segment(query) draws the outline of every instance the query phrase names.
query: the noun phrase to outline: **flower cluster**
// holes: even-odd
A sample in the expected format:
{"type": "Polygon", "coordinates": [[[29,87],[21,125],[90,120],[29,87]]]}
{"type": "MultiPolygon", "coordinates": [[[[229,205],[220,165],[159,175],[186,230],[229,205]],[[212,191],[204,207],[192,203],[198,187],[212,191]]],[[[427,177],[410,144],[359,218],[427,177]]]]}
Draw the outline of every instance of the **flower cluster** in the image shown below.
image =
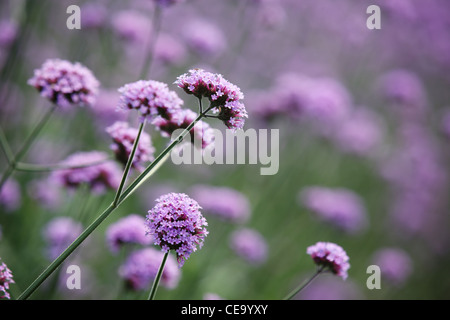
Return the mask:
{"type": "Polygon", "coordinates": [[[93,105],[95,102],[95,98],[98,91],[99,83],[90,70],[81,64],[58,59],[50,59],[43,63],[41,68],[34,71],[34,76],[28,80],[28,84],[36,88],[42,96],[61,107],[66,107],[72,105],[93,105]]]}
{"type": "Polygon", "coordinates": [[[239,191],[226,187],[217,187],[206,185],[197,185],[191,188],[192,195],[199,203],[206,213],[212,216],[215,216],[225,221],[236,223],[243,223],[247,221],[250,216],[250,204],[246,196],[239,191]]]}
{"type": "Polygon", "coordinates": [[[108,188],[115,189],[118,187],[122,176],[122,172],[115,162],[107,160],[108,156],[106,153],[98,151],[93,151],[89,152],[79,152],[70,156],[60,163],[72,167],[69,169],[65,169],[54,171],[51,177],[57,183],[70,189],[76,188],[83,184],[87,184],[93,192],[100,193],[105,192],[108,188]]]}
{"type": "Polygon", "coordinates": [[[20,207],[21,199],[21,193],[19,184],[13,179],[8,179],[1,188],[0,193],[0,207],[4,208],[8,212],[12,212],[20,207]]]}
{"type": "Polygon", "coordinates": [[[0,265],[0,299],[10,299],[10,295],[8,291],[6,290],[9,290],[9,285],[13,283],[15,283],[13,279],[13,276],[11,271],[3,261],[0,265]]]}
{"type": "MultiPolygon", "coordinates": [[[[133,148],[134,143],[138,134],[138,130],[129,126],[127,122],[118,121],[106,128],[106,132],[110,135],[113,140],[113,143],[110,147],[114,152],[118,161],[125,165],[127,162],[133,148]]],[[[134,156],[132,166],[140,171],[141,167],[141,164],[153,160],[154,147],[152,145],[150,136],[145,132],[141,132],[140,138],[134,156]]]]}
{"type": "MultiPolygon", "coordinates": [[[[142,290],[147,289],[157,274],[164,254],[160,251],[153,248],[145,248],[132,252],[125,262],[119,269],[119,274],[126,282],[129,287],[133,290],[142,290]]],[[[174,258],[169,254],[161,279],[161,284],[168,289],[172,289],[176,287],[181,276],[181,273],[174,258]]]]}
{"type": "Polygon", "coordinates": [[[128,243],[135,243],[143,245],[149,245],[152,241],[151,237],[146,236],[145,223],[145,218],[139,215],[135,214],[132,214],[120,219],[116,222],[108,227],[106,234],[107,243],[109,248],[113,253],[117,253],[122,245],[128,243]]]}
{"type": "Polygon", "coordinates": [[[201,208],[197,202],[185,194],[181,193],[170,193],[160,197],[156,200],[157,204],[148,212],[146,225],[149,234],[153,235],[155,239],[155,244],[160,246],[165,253],[172,249],[176,252],[178,263],[180,268],[183,266],[185,259],[188,259],[191,253],[197,251],[197,245],[201,248],[205,238],[209,234],[206,229],[207,223],[200,211],[201,208]]]}
{"type": "MultiPolygon", "coordinates": [[[[188,109],[180,109],[175,112],[164,118],[160,116],[156,117],[152,123],[159,132],[160,130],[162,136],[166,137],[170,137],[176,129],[186,129],[197,117],[196,113],[188,109]]],[[[200,120],[195,125],[190,131],[191,138],[191,142],[195,145],[199,145],[204,149],[214,141],[214,134],[208,123],[204,122],[200,120]]]]}
{"type": "Polygon", "coordinates": [[[81,223],[75,221],[71,218],[67,217],[57,217],[50,221],[45,227],[43,231],[43,235],[47,243],[47,254],[48,258],[52,260],[57,258],[64,250],[69,245],[80,235],[83,229],[81,223]]]}
{"type": "Polygon", "coordinates": [[[328,268],[332,273],[337,275],[341,277],[345,280],[348,276],[347,272],[350,267],[349,258],[343,248],[334,243],[326,242],[319,242],[314,245],[307,248],[307,254],[311,256],[314,261],[319,267],[324,268],[328,268]]]}
{"type": "Polygon", "coordinates": [[[244,104],[240,101],[245,97],[240,89],[235,85],[224,79],[222,75],[205,71],[202,69],[191,69],[189,72],[179,76],[175,82],[180,87],[188,94],[192,94],[199,99],[205,97],[209,99],[213,112],[218,113],[218,118],[223,121],[227,128],[232,129],[242,129],[244,125],[245,120],[248,116],[244,104]]]}
{"type": "Polygon", "coordinates": [[[124,109],[134,109],[138,110],[142,117],[155,117],[159,115],[163,118],[168,119],[172,113],[181,108],[183,102],[174,91],[169,90],[167,84],[158,81],[150,80],[139,80],[139,81],[125,85],[119,89],[119,93],[121,94],[119,102],[119,108],[124,109]]]}
{"type": "Polygon", "coordinates": [[[390,247],[388,248],[382,248],[376,251],[373,256],[373,263],[379,266],[383,277],[385,279],[392,284],[398,286],[403,285],[413,271],[412,265],[412,261],[409,255],[403,250],[399,248],[390,247]]]}

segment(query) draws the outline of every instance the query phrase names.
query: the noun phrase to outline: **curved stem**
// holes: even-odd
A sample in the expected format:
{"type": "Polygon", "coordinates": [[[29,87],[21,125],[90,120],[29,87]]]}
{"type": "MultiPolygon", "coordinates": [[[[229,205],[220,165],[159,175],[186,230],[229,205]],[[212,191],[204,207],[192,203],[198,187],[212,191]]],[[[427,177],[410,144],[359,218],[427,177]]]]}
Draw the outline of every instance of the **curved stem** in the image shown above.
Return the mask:
{"type": "Polygon", "coordinates": [[[209,109],[202,113],[175,139],[171,143],[123,192],[119,195],[118,200],[116,200],[107,207],[91,224],[82,232],[78,238],[73,241],[71,245],[65,249],[63,253],[52,262],[33,282],[18,298],[20,300],[27,299],[64,261],[91,233],[116,209],[132,194],[135,192],[142,182],[146,180],[153,172],[159,168],[161,163],[166,159],[169,153],[190,131],[195,125],[209,110],[209,109]]]}
{"type": "Polygon", "coordinates": [[[139,127],[138,133],[136,138],[135,139],[132,150],[128,158],[119,187],[118,187],[113,203],[114,207],[115,206],[117,205],[120,197],[127,178],[129,172],[133,162],[135,153],[140,139],[141,134],[145,126],[146,122],[146,118],[144,118],[139,127]]]}
{"type": "Polygon", "coordinates": [[[148,300],[154,300],[155,295],[158,288],[159,284],[165,265],[167,259],[169,254],[169,251],[167,251],[164,255],[163,259],[161,263],[157,274],[154,280],[151,290],[149,294],[148,300]]]}
{"type": "Polygon", "coordinates": [[[32,164],[20,162],[16,163],[15,169],[18,171],[31,172],[45,172],[61,170],[72,169],[77,169],[84,168],[104,163],[104,162],[114,159],[111,157],[109,157],[102,160],[96,161],[89,163],[86,164],[73,166],[73,165],[58,164],[48,165],[32,164]]]}
{"type": "Polygon", "coordinates": [[[300,285],[284,298],[283,300],[289,300],[291,299],[302,290],[307,286],[323,271],[324,267],[322,265],[312,277],[300,285]]]}
{"type": "Polygon", "coordinates": [[[8,167],[4,173],[0,182],[0,190],[5,182],[14,171],[16,169],[16,165],[26,153],[38,135],[44,127],[57,107],[54,103],[51,108],[47,111],[35,127],[22,146],[17,153],[10,162],[8,167]]]}

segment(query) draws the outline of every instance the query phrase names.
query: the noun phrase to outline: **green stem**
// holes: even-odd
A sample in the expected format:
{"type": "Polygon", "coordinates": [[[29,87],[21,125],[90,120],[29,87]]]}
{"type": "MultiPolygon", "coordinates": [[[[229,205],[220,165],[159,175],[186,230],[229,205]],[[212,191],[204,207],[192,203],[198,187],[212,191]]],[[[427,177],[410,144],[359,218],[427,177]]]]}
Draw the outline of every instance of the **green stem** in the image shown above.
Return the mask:
{"type": "Polygon", "coordinates": [[[74,165],[76,166],[70,165],[60,164],[46,165],[32,164],[20,162],[16,163],[15,169],[18,171],[31,172],[47,172],[60,170],[73,169],[77,169],[84,168],[96,165],[101,164],[112,159],[112,157],[109,157],[102,160],[96,161],[89,163],[81,165],[74,165]]]}
{"type": "Polygon", "coordinates": [[[147,50],[147,52],[142,70],[141,69],[140,79],[143,79],[147,77],[151,67],[153,61],[155,44],[158,36],[161,25],[161,8],[157,5],[154,12],[152,29],[147,50]]]}
{"type": "Polygon", "coordinates": [[[161,263],[157,274],[154,280],[151,290],[149,294],[148,300],[154,300],[155,295],[158,288],[159,284],[165,265],[167,259],[169,254],[169,251],[167,251],[164,255],[163,259],[161,263]]]}
{"type": "Polygon", "coordinates": [[[165,160],[170,151],[180,142],[181,142],[186,135],[195,125],[209,110],[208,109],[197,117],[167,148],[130,184],[120,195],[118,200],[110,204],[91,225],[88,226],[82,233],[68,248],[48,266],[18,298],[20,300],[26,299],[54,272],[75,249],[100,225],[105,219],[127,199],[130,195],[134,193],[138,186],[153,173],[153,169],[158,169],[161,162],[165,160]]]}
{"type": "Polygon", "coordinates": [[[3,151],[7,159],[8,163],[10,163],[12,162],[14,157],[13,152],[12,152],[8,142],[4,133],[2,129],[0,127],[0,144],[3,151]]]}
{"type": "Polygon", "coordinates": [[[139,127],[138,133],[136,138],[135,139],[132,150],[125,167],[121,181],[116,193],[113,203],[114,206],[117,206],[120,197],[126,181],[127,177],[132,165],[134,158],[135,153],[140,139],[141,134],[145,126],[146,122],[146,118],[144,118],[139,127]]]}
{"type": "Polygon", "coordinates": [[[303,283],[301,284],[283,299],[284,300],[289,300],[291,299],[302,290],[312,282],[317,276],[321,274],[324,268],[322,265],[312,277],[303,283]]]}
{"type": "Polygon", "coordinates": [[[35,127],[15,156],[13,158],[5,172],[2,177],[0,184],[0,190],[6,181],[16,168],[16,164],[20,161],[35,140],[38,135],[44,127],[57,107],[54,103],[51,108],[47,111],[35,127]]]}

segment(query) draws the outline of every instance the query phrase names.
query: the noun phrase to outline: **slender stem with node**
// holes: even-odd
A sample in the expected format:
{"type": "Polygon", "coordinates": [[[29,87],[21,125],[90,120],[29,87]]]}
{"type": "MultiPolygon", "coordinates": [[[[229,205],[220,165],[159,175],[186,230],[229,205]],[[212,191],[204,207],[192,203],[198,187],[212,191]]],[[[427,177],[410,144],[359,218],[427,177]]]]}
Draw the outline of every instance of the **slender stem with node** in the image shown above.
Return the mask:
{"type": "Polygon", "coordinates": [[[322,266],[318,268],[316,272],[313,276],[303,283],[301,284],[285,297],[283,300],[289,300],[291,299],[306,287],[318,276],[321,274],[324,269],[324,267],[322,266]]]}
{"type": "Polygon", "coordinates": [[[158,288],[161,277],[167,260],[169,253],[169,251],[167,251],[164,255],[163,259],[158,270],[157,274],[155,278],[150,292],[148,298],[148,300],[154,300],[155,295],[158,288]]]}

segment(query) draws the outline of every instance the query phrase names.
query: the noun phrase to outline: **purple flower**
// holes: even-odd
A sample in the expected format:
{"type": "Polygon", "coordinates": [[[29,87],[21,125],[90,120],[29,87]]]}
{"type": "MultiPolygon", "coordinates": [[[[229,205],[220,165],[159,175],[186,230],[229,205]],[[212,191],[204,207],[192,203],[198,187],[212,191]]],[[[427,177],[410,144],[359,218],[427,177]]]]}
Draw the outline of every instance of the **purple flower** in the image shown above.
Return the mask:
{"type": "Polygon", "coordinates": [[[79,152],[70,156],[61,162],[61,164],[73,167],[88,165],[90,166],[58,170],[53,172],[50,178],[60,185],[72,189],[76,188],[83,184],[88,185],[91,190],[96,193],[102,193],[109,189],[117,189],[120,183],[122,176],[122,172],[115,162],[108,160],[108,156],[106,153],[98,151],[93,151],[89,152],[79,152]]]}
{"type": "Polygon", "coordinates": [[[110,125],[116,121],[124,121],[126,117],[126,112],[117,108],[117,104],[120,96],[117,90],[105,90],[100,90],[100,91],[97,97],[96,102],[91,109],[98,119],[103,122],[101,127],[104,127],[104,124],[110,125]]]}
{"type": "Polygon", "coordinates": [[[260,233],[252,229],[246,228],[244,229],[238,230],[232,233],[230,240],[230,245],[234,252],[239,256],[249,263],[254,265],[258,265],[263,263],[267,260],[268,248],[267,244],[264,238],[260,233]]]}
{"type": "Polygon", "coordinates": [[[71,218],[67,217],[58,217],[53,219],[44,227],[43,232],[43,236],[47,243],[47,249],[46,247],[47,256],[50,260],[54,260],[82,233],[83,229],[81,223],[77,222],[71,218]]]}
{"type": "Polygon", "coordinates": [[[19,184],[14,180],[10,178],[5,182],[0,191],[0,206],[6,209],[6,211],[10,212],[14,211],[20,207],[21,201],[21,193],[19,184]]]}
{"type": "Polygon", "coordinates": [[[106,235],[107,243],[109,248],[113,253],[117,253],[122,245],[128,243],[135,243],[143,245],[148,245],[152,243],[152,238],[146,235],[145,218],[139,215],[135,214],[131,214],[121,219],[109,226],[106,231],[106,235]]]}
{"type": "Polygon", "coordinates": [[[373,256],[373,263],[379,266],[381,271],[382,277],[392,284],[397,285],[403,284],[412,273],[412,263],[411,259],[407,253],[403,250],[398,248],[383,248],[375,252],[373,256]]]}
{"type": "Polygon", "coordinates": [[[81,20],[82,28],[99,28],[104,26],[108,16],[108,13],[105,5],[101,3],[85,3],[81,8],[81,20]]]}
{"type": "Polygon", "coordinates": [[[306,253],[311,256],[315,263],[321,268],[325,268],[329,269],[332,273],[337,275],[341,277],[345,280],[348,276],[347,272],[350,267],[349,258],[343,248],[336,244],[329,242],[317,242],[315,245],[308,247],[306,253]]]}
{"type": "Polygon", "coordinates": [[[244,105],[241,101],[244,97],[244,96],[240,89],[235,85],[224,79],[222,75],[210,73],[200,69],[191,69],[189,72],[178,77],[175,83],[188,94],[192,94],[199,99],[203,97],[208,98],[213,108],[213,112],[218,113],[218,118],[223,121],[226,126],[230,129],[242,129],[244,125],[245,120],[248,116],[244,105]]]}
{"type": "Polygon", "coordinates": [[[10,299],[10,295],[8,291],[6,290],[9,290],[9,285],[13,283],[15,283],[13,279],[13,276],[11,271],[3,261],[0,265],[0,299],[10,299]]]}
{"type": "Polygon", "coordinates": [[[367,222],[366,219],[367,213],[361,199],[357,194],[350,190],[341,188],[329,188],[313,186],[305,188],[301,191],[299,199],[304,206],[316,214],[321,220],[331,224],[339,229],[343,231],[352,233],[360,231],[365,227],[367,222]]]}
{"type": "MultiPolygon", "coordinates": [[[[169,115],[165,118],[159,116],[154,119],[152,123],[161,134],[162,136],[166,137],[170,137],[176,129],[186,129],[197,117],[196,113],[188,109],[179,109],[169,115]]],[[[190,132],[191,137],[191,141],[194,145],[198,144],[195,142],[198,141],[198,143],[204,149],[214,141],[214,133],[209,124],[200,120],[195,125],[190,132]]]]}
{"type": "Polygon", "coordinates": [[[399,107],[397,111],[401,116],[414,117],[422,116],[427,102],[426,94],[421,79],[411,71],[398,69],[390,71],[384,74],[379,78],[378,83],[379,89],[382,95],[389,101],[399,107]]]}
{"type": "Polygon", "coordinates": [[[168,34],[159,34],[156,42],[154,51],[155,58],[162,62],[166,64],[175,65],[179,65],[185,60],[186,56],[186,51],[185,47],[179,40],[168,34]]]}
{"type": "Polygon", "coordinates": [[[134,10],[122,10],[115,14],[112,18],[112,27],[114,31],[118,36],[126,41],[134,43],[144,43],[148,40],[151,33],[152,28],[152,24],[146,15],[134,10]]]}
{"type": "Polygon", "coordinates": [[[1,20],[0,23],[0,30],[3,30],[0,34],[0,49],[2,48],[6,48],[10,46],[16,38],[18,33],[18,27],[16,23],[12,21],[6,20],[1,20]]]}
{"type": "MultiPolygon", "coordinates": [[[[142,290],[147,289],[155,277],[158,271],[164,255],[162,252],[153,248],[145,248],[132,252],[125,262],[119,269],[119,274],[126,282],[129,287],[134,290],[142,290]]],[[[178,284],[181,274],[181,273],[173,256],[169,255],[164,268],[161,279],[161,285],[169,289],[175,288],[178,284]]]]}
{"type": "Polygon", "coordinates": [[[224,35],[222,31],[215,25],[208,21],[200,19],[196,19],[191,21],[184,26],[183,27],[183,34],[186,42],[190,49],[200,55],[205,57],[218,54],[223,51],[226,45],[226,40],[224,35]]]}
{"type": "Polygon", "coordinates": [[[368,155],[375,151],[381,145],[382,135],[382,130],[381,121],[372,110],[364,108],[357,108],[347,117],[346,117],[337,123],[337,127],[333,135],[330,135],[330,139],[343,151],[353,153],[361,156],[368,155]]]}
{"type": "Polygon", "coordinates": [[[191,253],[197,251],[197,245],[201,248],[205,238],[209,234],[206,229],[207,223],[200,211],[201,208],[197,202],[186,195],[182,193],[170,193],[160,197],[156,200],[157,204],[148,212],[146,225],[149,234],[153,235],[155,239],[155,244],[160,246],[165,253],[173,249],[176,253],[178,262],[180,269],[183,265],[185,260],[188,259],[191,253]]]}
{"type": "MultiPolygon", "coordinates": [[[[113,143],[110,147],[114,152],[118,161],[125,165],[127,162],[133,148],[134,143],[138,134],[138,130],[129,126],[127,122],[119,121],[106,129],[107,133],[112,137],[113,143]]],[[[153,161],[154,157],[153,154],[155,150],[151,142],[150,136],[145,132],[141,132],[140,138],[135,153],[132,166],[138,170],[142,170],[142,163],[153,161]]]]}
{"type": "Polygon", "coordinates": [[[41,96],[62,107],[66,107],[70,105],[93,105],[98,91],[99,83],[90,70],[78,62],[74,64],[66,60],[54,59],[49,59],[43,64],[41,68],[34,71],[34,76],[28,80],[28,84],[34,87],[40,92],[41,96]]]}
{"type": "Polygon", "coordinates": [[[163,118],[168,119],[171,114],[180,109],[183,102],[174,91],[169,90],[167,84],[152,80],[141,80],[128,84],[118,89],[121,94],[119,104],[119,108],[126,109],[134,109],[138,110],[142,117],[155,117],[159,115],[163,118]]]}
{"type": "Polygon", "coordinates": [[[59,187],[50,179],[42,179],[36,180],[31,181],[28,185],[28,192],[30,196],[35,200],[39,202],[43,207],[49,210],[54,210],[60,205],[61,201],[61,197],[59,187]]]}
{"type": "Polygon", "coordinates": [[[199,203],[206,213],[219,218],[223,220],[235,223],[244,223],[249,219],[251,210],[250,209],[250,204],[246,196],[237,190],[225,187],[217,187],[206,185],[199,185],[192,187],[191,191],[193,196],[199,203]]]}

